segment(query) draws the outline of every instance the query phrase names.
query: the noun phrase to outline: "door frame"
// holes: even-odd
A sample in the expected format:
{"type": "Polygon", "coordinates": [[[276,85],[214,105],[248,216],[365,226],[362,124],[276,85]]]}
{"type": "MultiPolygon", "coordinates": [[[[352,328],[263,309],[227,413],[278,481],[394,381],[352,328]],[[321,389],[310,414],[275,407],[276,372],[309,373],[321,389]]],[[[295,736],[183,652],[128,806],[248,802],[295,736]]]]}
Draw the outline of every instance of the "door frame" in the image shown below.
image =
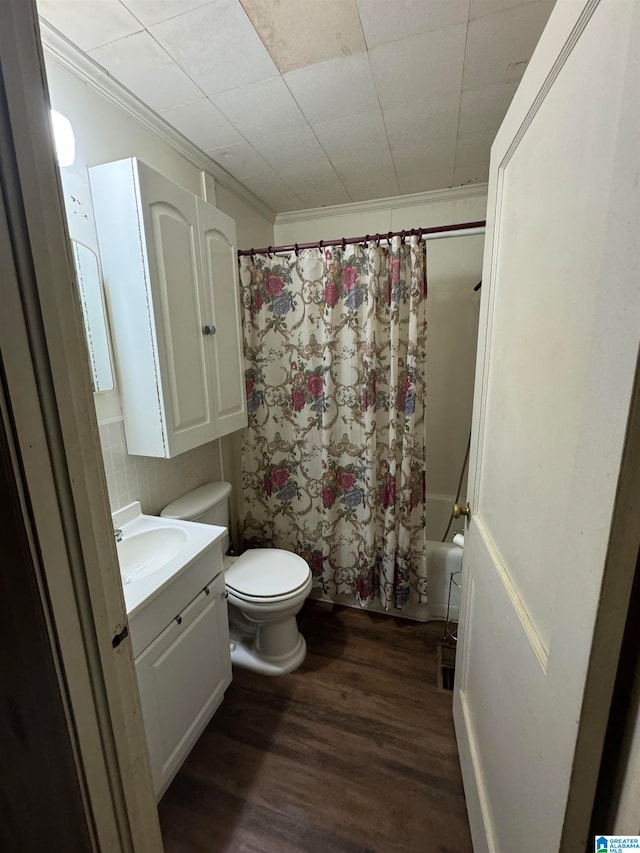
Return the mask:
{"type": "Polygon", "coordinates": [[[95,850],[161,852],[162,846],[130,642],[113,647],[112,639],[127,623],[97,427],[82,318],[51,135],[47,85],[34,0],[5,0],[0,9],[0,250],[3,260],[3,302],[0,314],[0,346],[6,402],[3,420],[15,439],[12,467],[20,473],[25,527],[32,532],[38,566],[22,566],[40,590],[40,605],[46,618],[85,813],[95,850]]]}
{"type": "MultiPolygon", "coordinates": [[[[637,524],[637,513],[640,506],[640,352],[629,402],[624,451],[617,476],[617,488],[605,561],[598,613],[592,637],[586,680],[561,841],[560,853],[583,849],[588,837],[616,678],[619,667],[624,628],[628,613],[640,544],[640,528],[637,524]]],[[[493,270],[500,237],[498,217],[502,200],[502,173],[543,99],[599,5],[610,0],[559,0],[552,14],[554,26],[545,30],[498,134],[511,133],[516,140],[507,150],[503,161],[497,162],[493,146],[490,170],[485,251],[474,394],[468,494],[472,515],[467,525],[472,524],[479,477],[479,453],[484,427],[482,403],[487,393],[487,378],[494,306],[493,270]],[[549,67],[549,57],[555,58],[549,67]]],[[[484,838],[473,838],[478,850],[496,851],[490,810],[474,744],[459,736],[460,758],[466,780],[474,780],[464,788],[472,824],[483,827],[484,838]]],[[[627,232],[620,230],[608,234],[612,245],[634,239],[631,193],[627,192],[622,201],[630,212],[627,232]]],[[[469,731],[465,720],[469,717],[464,699],[457,690],[454,696],[454,718],[457,732],[469,731]]],[[[460,618],[461,626],[469,607],[469,588],[462,595],[460,618]]],[[[457,652],[464,661],[466,654],[465,633],[462,629],[457,652]]],[[[602,769],[605,776],[616,771],[612,766],[602,769]]],[[[622,186],[622,178],[618,173],[614,179],[622,186]]],[[[623,116],[624,121],[634,121],[634,116],[623,116]]],[[[607,835],[607,826],[596,830],[607,835]]]]}

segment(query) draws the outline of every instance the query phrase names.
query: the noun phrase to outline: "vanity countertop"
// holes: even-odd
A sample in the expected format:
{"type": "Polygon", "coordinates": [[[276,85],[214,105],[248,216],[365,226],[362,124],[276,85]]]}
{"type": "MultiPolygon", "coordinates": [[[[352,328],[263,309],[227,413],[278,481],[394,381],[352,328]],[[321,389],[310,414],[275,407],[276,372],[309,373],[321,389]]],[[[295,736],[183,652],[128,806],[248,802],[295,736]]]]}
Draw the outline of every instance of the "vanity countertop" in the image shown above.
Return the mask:
{"type": "Polygon", "coordinates": [[[112,516],[114,527],[118,533],[117,547],[127,615],[130,619],[188,570],[190,566],[226,534],[225,527],[146,515],[141,512],[141,504],[136,501],[117,511],[112,516]]]}

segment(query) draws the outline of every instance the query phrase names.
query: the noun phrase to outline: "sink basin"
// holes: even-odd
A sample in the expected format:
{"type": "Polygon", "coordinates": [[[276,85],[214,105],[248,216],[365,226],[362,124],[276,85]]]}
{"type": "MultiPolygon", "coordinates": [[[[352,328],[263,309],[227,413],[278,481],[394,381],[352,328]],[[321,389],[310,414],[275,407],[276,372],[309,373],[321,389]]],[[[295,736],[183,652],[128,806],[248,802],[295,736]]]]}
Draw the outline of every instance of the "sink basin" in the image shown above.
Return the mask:
{"type": "Polygon", "coordinates": [[[122,539],[116,544],[126,610],[134,640],[134,620],[139,622],[137,633],[139,641],[149,643],[188,602],[192,600],[214,576],[218,558],[205,558],[206,553],[218,554],[221,568],[221,544],[226,534],[226,528],[187,521],[143,515],[139,501],[135,501],[112,514],[113,527],[121,531],[122,539]]]}
{"type": "Polygon", "coordinates": [[[118,556],[123,584],[129,584],[146,578],[165,566],[184,549],[188,538],[185,530],[172,526],[166,526],[145,530],[127,537],[117,544],[118,556]]]}

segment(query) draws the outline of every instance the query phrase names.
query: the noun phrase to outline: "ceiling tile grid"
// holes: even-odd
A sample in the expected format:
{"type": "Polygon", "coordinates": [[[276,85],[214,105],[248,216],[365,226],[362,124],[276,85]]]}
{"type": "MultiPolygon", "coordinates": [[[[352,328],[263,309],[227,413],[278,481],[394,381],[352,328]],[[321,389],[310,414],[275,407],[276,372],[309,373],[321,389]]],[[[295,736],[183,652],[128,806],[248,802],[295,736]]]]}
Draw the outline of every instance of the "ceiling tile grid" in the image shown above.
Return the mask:
{"type": "Polygon", "coordinates": [[[145,103],[278,212],[455,186],[487,180],[490,147],[554,4],[553,0],[245,0],[38,0],[39,14],[145,103]]]}

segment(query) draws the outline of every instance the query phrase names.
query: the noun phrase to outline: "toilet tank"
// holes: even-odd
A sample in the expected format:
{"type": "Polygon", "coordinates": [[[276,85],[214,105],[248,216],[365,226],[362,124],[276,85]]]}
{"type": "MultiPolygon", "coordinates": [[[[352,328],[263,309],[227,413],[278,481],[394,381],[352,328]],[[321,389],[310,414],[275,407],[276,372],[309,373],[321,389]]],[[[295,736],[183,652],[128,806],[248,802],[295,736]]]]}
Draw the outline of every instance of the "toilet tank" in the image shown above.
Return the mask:
{"type": "MultiPolygon", "coordinates": [[[[160,513],[162,517],[171,518],[221,526],[229,529],[229,499],[231,491],[231,484],[224,482],[207,483],[191,491],[166,506],[160,513]]],[[[223,544],[223,554],[227,549],[229,542],[228,531],[223,544]]]]}

